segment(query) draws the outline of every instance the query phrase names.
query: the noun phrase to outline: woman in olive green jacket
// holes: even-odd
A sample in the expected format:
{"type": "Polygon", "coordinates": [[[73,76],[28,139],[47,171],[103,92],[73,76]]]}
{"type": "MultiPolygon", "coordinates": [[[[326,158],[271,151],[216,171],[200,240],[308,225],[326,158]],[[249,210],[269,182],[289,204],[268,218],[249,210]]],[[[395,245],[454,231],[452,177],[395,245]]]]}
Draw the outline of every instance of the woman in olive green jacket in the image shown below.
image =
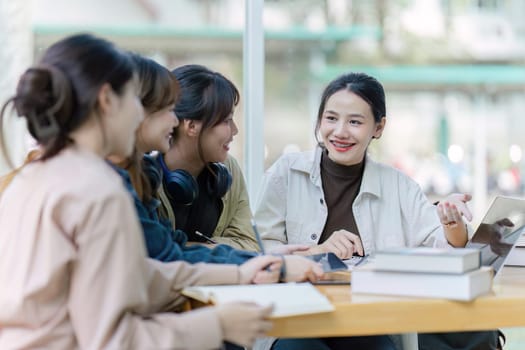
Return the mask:
{"type": "MultiPolygon", "coordinates": [[[[223,163],[231,174],[232,178],[232,183],[228,192],[222,197],[223,209],[218,222],[212,235],[214,241],[223,244],[227,244],[238,249],[253,250],[259,250],[256,240],[254,240],[254,233],[251,224],[252,215],[246,186],[242,172],[238,163],[230,154],[223,163]]],[[[161,208],[161,212],[163,216],[168,218],[176,229],[176,223],[175,214],[164,185],[159,188],[159,196],[162,203],[161,208]]]]}
{"type": "Polygon", "coordinates": [[[181,123],[173,132],[172,146],[166,154],[157,157],[162,173],[162,185],[159,193],[162,204],[160,212],[173,223],[174,227],[185,232],[191,242],[226,244],[238,249],[253,250],[259,249],[250,221],[252,217],[245,183],[240,167],[234,158],[228,154],[230,144],[238,130],[233,119],[234,110],[239,100],[239,92],[233,83],[219,73],[211,71],[205,67],[196,65],[188,65],[179,67],[172,71],[181,86],[181,93],[175,107],[175,113],[181,123]]]}

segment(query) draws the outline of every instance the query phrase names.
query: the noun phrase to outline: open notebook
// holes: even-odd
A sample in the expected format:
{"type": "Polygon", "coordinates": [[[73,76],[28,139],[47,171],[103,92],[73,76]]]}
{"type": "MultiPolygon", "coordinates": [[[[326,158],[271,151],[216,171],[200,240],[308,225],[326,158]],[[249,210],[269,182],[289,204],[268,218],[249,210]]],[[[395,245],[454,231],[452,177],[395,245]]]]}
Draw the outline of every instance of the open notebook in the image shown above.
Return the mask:
{"type": "Polygon", "coordinates": [[[250,285],[204,286],[195,286],[184,288],[181,294],[204,303],[211,303],[216,305],[230,302],[241,301],[254,302],[260,305],[266,305],[273,304],[274,308],[271,317],[283,317],[306,314],[328,312],[333,311],[334,307],[325,296],[318,291],[314,286],[309,283],[280,283],[276,284],[250,285]]]}

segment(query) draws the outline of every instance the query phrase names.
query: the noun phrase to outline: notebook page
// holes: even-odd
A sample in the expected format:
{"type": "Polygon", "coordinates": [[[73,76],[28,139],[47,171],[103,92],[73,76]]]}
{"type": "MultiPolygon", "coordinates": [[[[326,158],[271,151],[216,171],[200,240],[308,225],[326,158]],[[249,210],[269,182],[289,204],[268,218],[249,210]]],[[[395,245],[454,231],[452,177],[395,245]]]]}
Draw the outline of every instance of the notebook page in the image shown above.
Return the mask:
{"type": "Polygon", "coordinates": [[[274,309],[271,317],[281,317],[304,314],[324,312],[332,311],[334,308],[325,296],[318,291],[314,286],[309,283],[281,283],[277,284],[251,285],[214,286],[192,287],[208,295],[214,304],[221,304],[229,302],[240,301],[254,302],[260,305],[269,305],[273,303],[274,309]]]}

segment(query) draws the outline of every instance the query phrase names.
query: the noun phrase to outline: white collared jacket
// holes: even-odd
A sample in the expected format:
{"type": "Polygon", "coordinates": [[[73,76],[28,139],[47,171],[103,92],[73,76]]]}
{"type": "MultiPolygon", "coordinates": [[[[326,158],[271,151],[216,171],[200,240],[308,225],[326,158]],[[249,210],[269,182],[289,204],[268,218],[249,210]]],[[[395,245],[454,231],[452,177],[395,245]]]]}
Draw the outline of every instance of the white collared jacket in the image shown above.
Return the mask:
{"type": "MultiPolygon", "coordinates": [[[[442,228],[435,206],[431,204],[417,183],[405,174],[389,166],[375,162],[366,156],[364,172],[360,190],[352,206],[354,216],[366,254],[371,254],[380,249],[398,247],[432,246],[437,247],[449,247],[442,228]]],[[[317,244],[327,219],[327,208],[324,197],[320,172],[322,148],[318,147],[313,151],[288,154],[282,156],[266,171],[257,201],[255,218],[266,248],[281,244],[317,244]]]]}

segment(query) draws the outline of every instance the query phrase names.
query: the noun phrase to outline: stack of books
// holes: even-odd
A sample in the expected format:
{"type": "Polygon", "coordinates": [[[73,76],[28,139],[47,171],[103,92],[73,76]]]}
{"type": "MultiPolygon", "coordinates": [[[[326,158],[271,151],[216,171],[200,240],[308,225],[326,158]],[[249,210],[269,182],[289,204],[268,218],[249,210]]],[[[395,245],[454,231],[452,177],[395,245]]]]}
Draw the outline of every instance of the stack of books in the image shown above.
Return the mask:
{"type": "Polygon", "coordinates": [[[492,287],[493,271],[492,267],[482,267],[480,251],[476,249],[462,248],[444,249],[419,247],[417,248],[403,248],[379,251],[371,263],[354,268],[352,275],[352,293],[360,293],[418,297],[442,298],[454,300],[469,301],[490,292],[492,287]]]}
{"type": "Polygon", "coordinates": [[[507,266],[512,266],[525,267],[525,235],[521,233],[521,236],[517,240],[515,244],[509,253],[507,258],[504,263],[507,266]]]}

